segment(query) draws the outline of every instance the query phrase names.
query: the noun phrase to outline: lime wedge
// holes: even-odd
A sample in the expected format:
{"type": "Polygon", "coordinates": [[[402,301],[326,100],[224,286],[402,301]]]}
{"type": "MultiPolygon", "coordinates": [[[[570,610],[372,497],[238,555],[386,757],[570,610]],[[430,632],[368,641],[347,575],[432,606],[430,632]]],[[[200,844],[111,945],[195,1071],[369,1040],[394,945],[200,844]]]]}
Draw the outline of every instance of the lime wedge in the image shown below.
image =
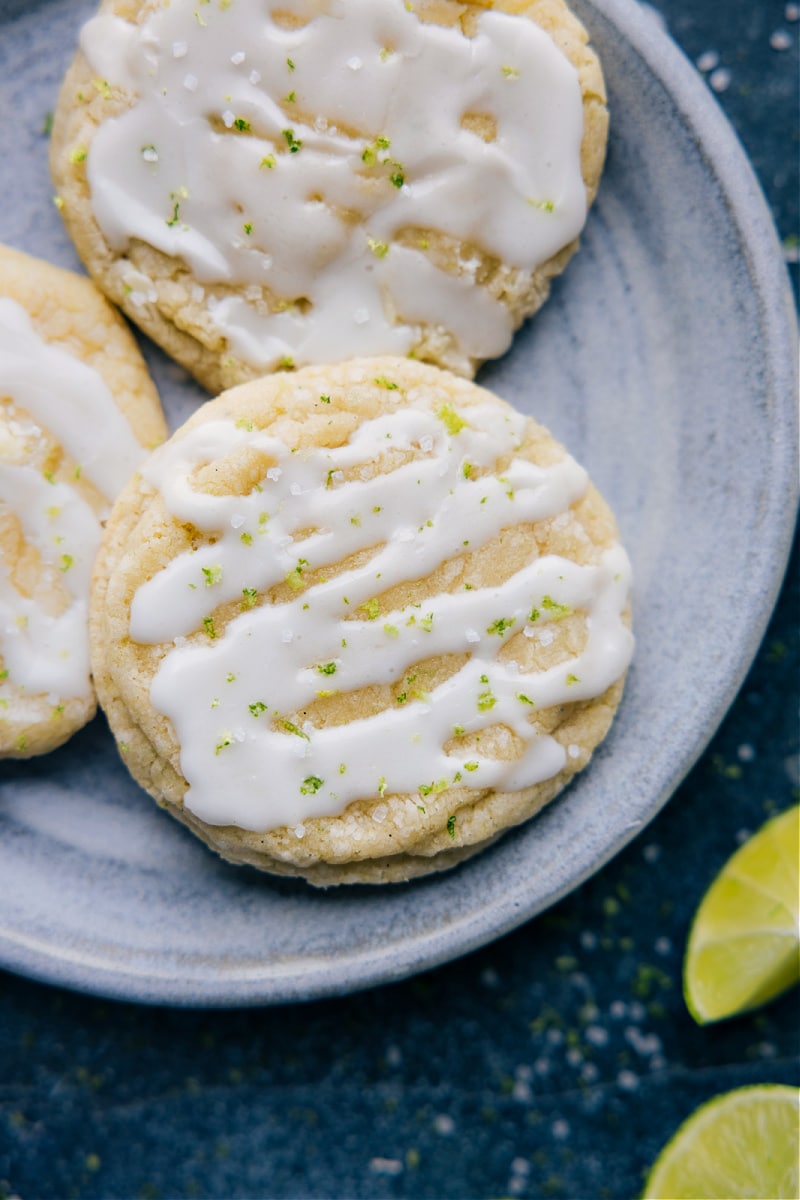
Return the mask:
{"type": "Polygon", "coordinates": [[[682,1125],[660,1154],[647,1180],[642,1200],[794,1200],[798,1195],[798,1169],[800,1118],[800,1089],[778,1085],[758,1085],[743,1088],[720,1095],[698,1108],[682,1125]]]}
{"type": "Polygon", "coordinates": [[[690,1012],[698,1023],[705,1024],[760,1006],[800,980],[800,948],[798,879],[800,850],[800,804],[771,819],[728,860],[702,900],[691,929],[684,965],[684,996],[690,1012]]]}

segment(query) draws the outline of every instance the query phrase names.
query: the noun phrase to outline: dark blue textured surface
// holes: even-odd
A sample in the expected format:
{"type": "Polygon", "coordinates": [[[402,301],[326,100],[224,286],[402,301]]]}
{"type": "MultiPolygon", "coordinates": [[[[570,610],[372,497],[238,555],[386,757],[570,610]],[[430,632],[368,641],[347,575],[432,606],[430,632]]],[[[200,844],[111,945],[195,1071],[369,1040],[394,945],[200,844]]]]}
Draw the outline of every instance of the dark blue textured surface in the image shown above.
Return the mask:
{"type": "MultiPolygon", "coordinates": [[[[657,820],[600,874],[548,913],[486,949],[415,980],[343,999],[290,1008],[228,1012],[169,1011],[101,1002],[8,976],[0,976],[0,1196],[131,1198],[213,1197],[324,1198],[437,1197],[470,1200],[502,1196],[623,1199],[638,1194],[644,1172],[670,1133],[695,1106],[718,1091],[754,1082],[800,1082],[800,1026],[797,991],[756,1014],[703,1030],[692,1024],[681,998],[680,966],[691,917],[709,881],[745,834],[797,798],[800,565],[796,551],[776,614],[742,692],[707,752],[657,820]]],[[[772,207],[797,286],[798,172],[798,8],[781,0],[658,0],[669,30],[703,74],[741,135],[772,207]]]]}

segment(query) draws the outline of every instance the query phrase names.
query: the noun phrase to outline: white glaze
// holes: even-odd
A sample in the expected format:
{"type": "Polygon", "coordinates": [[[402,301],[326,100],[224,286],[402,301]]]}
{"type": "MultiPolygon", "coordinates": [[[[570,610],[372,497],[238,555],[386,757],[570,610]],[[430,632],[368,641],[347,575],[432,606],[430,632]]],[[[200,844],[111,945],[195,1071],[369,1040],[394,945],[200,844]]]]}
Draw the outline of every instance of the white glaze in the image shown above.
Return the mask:
{"type": "Polygon", "coordinates": [[[151,684],[151,703],[172,721],[180,746],[187,807],[206,822],[262,830],[342,811],[352,799],[460,784],[516,790],[551,777],[566,764],[566,752],[552,737],[537,735],[528,718],[539,708],[600,695],[629,663],[633,640],[622,619],[631,577],[623,548],[610,548],[596,565],[580,566],[556,556],[537,558],[501,585],[433,596],[419,609],[378,613],[375,598],[399,582],[424,577],[442,562],[476,549],[513,524],[558,516],[585,493],[586,473],[569,457],[546,469],[514,457],[500,479],[490,470],[498,458],[517,449],[524,419],[510,412],[503,423],[494,404],[468,409],[468,425],[453,433],[435,413],[413,406],[362,424],[347,445],[295,452],[268,434],[248,431],[229,421],[208,422],[156,452],[143,469],[172,515],[218,537],[213,545],[181,554],[137,591],[132,606],[130,636],[139,643],[173,643],[151,684]],[[405,702],[343,727],[288,729],[280,723],[324,693],[402,682],[414,663],[446,652],[470,655],[459,672],[428,696],[415,695],[410,681],[405,702]],[[560,605],[584,611],[589,634],[581,654],[549,670],[527,676],[497,656],[508,636],[551,620],[560,605]],[[245,496],[215,496],[191,490],[190,475],[196,467],[245,444],[263,450],[274,462],[258,489],[245,496]],[[469,735],[502,723],[527,743],[519,762],[501,763],[465,750],[444,751],[457,726],[469,735]],[[246,601],[222,634],[188,637],[220,605],[285,581],[294,580],[298,594],[286,603],[249,607],[246,601]],[[340,473],[374,461],[387,446],[414,451],[416,458],[374,478],[342,478],[340,473]],[[308,587],[303,576],[360,550],[375,550],[365,564],[308,587]],[[489,469],[486,475],[467,477],[465,463],[489,469]]]}
{"type": "MultiPolygon", "coordinates": [[[[359,354],[406,353],[425,324],[452,329],[463,356],[489,357],[504,352],[513,332],[507,309],[467,276],[460,278],[436,268],[421,250],[394,241],[402,228],[436,228],[529,271],[577,237],[586,217],[586,196],[581,174],[582,102],[578,74],[548,35],[530,20],[488,10],[479,15],[476,36],[422,22],[399,0],[350,0],[325,4],[288,0],[279,7],[309,19],[301,29],[280,28],[260,0],[233,0],[227,5],[174,0],[137,25],[103,14],[86,25],[80,43],[95,74],[137,96],[133,107],[101,125],[89,148],[87,166],[93,212],[111,246],[123,253],[134,237],[184,261],[202,284],[225,283],[241,290],[208,307],[209,318],[241,358],[257,366],[337,360],[359,354]],[[498,134],[490,144],[461,125],[462,116],[490,113],[498,134]],[[255,303],[265,283],[287,309],[267,314],[255,303]],[[300,297],[312,303],[307,313],[291,306],[300,297]],[[358,216],[354,224],[341,219],[344,209],[358,216]]],[[[150,292],[137,272],[136,297],[150,292]]]]}
{"type": "Polygon", "coordinates": [[[7,564],[0,560],[0,652],[7,675],[0,685],[0,693],[12,686],[33,695],[45,693],[58,700],[90,694],[87,616],[90,576],[101,536],[100,518],[72,484],[50,480],[26,462],[25,447],[46,429],[59,441],[82,474],[93,483],[109,503],[145,455],[99,374],[69,353],[42,340],[34,330],[27,312],[13,300],[0,296],[0,397],[7,397],[28,416],[24,421],[0,421],[0,508],[12,512],[20,524],[25,541],[37,550],[43,563],[58,571],[70,600],[61,615],[51,616],[36,596],[24,597],[11,582],[7,564]]]}

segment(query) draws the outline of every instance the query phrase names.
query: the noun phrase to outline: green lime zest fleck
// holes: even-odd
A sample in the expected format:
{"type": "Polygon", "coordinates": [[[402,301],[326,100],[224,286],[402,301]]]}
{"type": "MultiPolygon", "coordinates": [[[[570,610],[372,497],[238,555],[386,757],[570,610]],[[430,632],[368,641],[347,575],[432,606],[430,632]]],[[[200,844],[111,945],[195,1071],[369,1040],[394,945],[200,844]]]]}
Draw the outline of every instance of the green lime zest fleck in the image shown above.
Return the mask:
{"type": "Polygon", "coordinates": [[[436,415],[444,424],[448,432],[452,435],[456,435],[467,426],[467,422],[459,415],[452,405],[447,404],[443,404],[437,411],[436,415]]]}
{"type": "Polygon", "coordinates": [[[386,158],[379,158],[379,151],[384,150],[388,150],[390,146],[390,140],[384,136],[378,136],[372,143],[365,147],[362,153],[362,160],[368,167],[380,163],[381,165],[387,161],[386,158]]]}
{"type": "Polygon", "coordinates": [[[448,834],[453,842],[455,839],[455,835],[456,815],[454,813],[448,817],[447,824],[447,830],[448,834]]]}
{"type": "Polygon", "coordinates": [[[539,200],[529,197],[526,202],[533,208],[539,211],[550,213],[554,212],[555,206],[553,200],[539,200]]]}
{"type": "Polygon", "coordinates": [[[322,786],[324,781],[319,777],[311,775],[305,778],[300,787],[301,794],[306,795],[314,794],[319,791],[322,786]]]}
{"type": "Polygon", "coordinates": [[[515,618],[500,618],[493,622],[485,631],[489,634],[496,634],[501,637],[515,624],[515,618]]]}
{"type": "Polygon", "coordinates": [[[219,740],[215,746],[215,755],[219,755],[223,750],[233,744],[234,739],[233,734],[229,731],[224,731],[221,735],[219,740]]]}
{"type": "Polygon", "coordinates": [[[201,570],[205,580],[205,587],[215,586],[221,582],[223,573],[221,564],[216,564],[209,567],[202,567],[201,570]]]}
{"type": "Polygon", "coordinates": [[[295,724],[287,720],[282,720],[281,725],[286,731],[307,741],[311,741],[307,733],[306,733],[295,724]]]}
{"type": "Polygon", "coordinates": [[[306,585],[302,577],[304,569],[309,565],[308,560],[300,558],[297,564],[292,570],[288,572],[285,578],[285,582],[294,590],[301,590],[306,585]]]}
{"type": "Polygon", "coordinates": [[[425,784],[419,785],[418,790],[419,794],[426,797],[432,794],[439,794],[447,789],[449,785],[447,780],[440,779],[429,784],[425,784]]]}
{"type": "Polygon", "coordinates": [[[170,227],[177,225],[180,220],[180,203],[189,196],[189,192],[184,186],[175,191],[170,193],[170,199],[173,204],[172,216],[166,220],[166,224],[170,227]]]}
{"type": "Polygon", "coordinates": [[[541,603],[543,609],[548,612],[553,620],[560,620],[572,615],[574,610],[571,606],[554,601],[550,595],[545,595],[542,599],[541,603]]]}

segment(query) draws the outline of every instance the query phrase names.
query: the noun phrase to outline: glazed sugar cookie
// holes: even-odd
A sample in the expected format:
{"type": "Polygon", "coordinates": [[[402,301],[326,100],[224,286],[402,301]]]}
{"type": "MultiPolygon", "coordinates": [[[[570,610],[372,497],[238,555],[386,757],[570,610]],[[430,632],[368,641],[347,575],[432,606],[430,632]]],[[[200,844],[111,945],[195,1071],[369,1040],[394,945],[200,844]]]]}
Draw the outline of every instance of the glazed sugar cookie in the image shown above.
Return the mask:
{"type": "Polygon", "coordinates": [[[118,491],[145,456],[144,450],[167,436],[158,399],[130,331],[90,281],[0,245],[0,757],[28,757],[56,748],[91,718],[97,705],[89,676],[88,625],[89,580],[101,534],[101,523],[118,491]]]}
{"type": "Polygon", "coordinates": [[[406,354],[470,376],[481,361],[503,354],[519,324],[538,307],[574,250],[602,169],[608,128],[603,77],[585,31],[561,0],[324,0],[203,0],[108,0],[82,31],[80,51],[64,83],[54,124],[51,163],[63,218],[89,271],[114,302],[213,392],[278,368],[343,360],[356,355],[406,354]]]}
{"type": "Polygon", "coordinates": [[[233,389],[200,409],[147,463],[115,505],[99,556],[91,609],[92,660],[98,692],[130,772],[156,799],[227,859],[320,884],[398,881],[453,865],[537,811],[584,765],[611,723],[632,649],[628,620],[629,566],[609,510],[582,470],[543,429],[482,388],[431,366],[385,357],[268,376],[233,389]]]}

